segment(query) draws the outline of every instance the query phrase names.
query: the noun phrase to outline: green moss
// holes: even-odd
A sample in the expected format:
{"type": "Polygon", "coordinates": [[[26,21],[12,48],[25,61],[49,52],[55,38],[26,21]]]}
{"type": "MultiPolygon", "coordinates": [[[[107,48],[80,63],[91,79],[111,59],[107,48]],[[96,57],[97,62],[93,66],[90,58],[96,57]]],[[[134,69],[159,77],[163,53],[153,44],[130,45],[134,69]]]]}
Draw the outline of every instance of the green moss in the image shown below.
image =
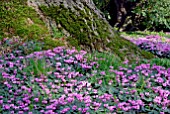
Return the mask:
{"type": "Polygon", "coordinates": [[[44,49],[51,49],[58,46],[64,46],[64,43],[59,40],[52,39],[49,37],[45,38],[43,41],[45,44],[44,49]]]}
{"type": "Polygon", "coordinates": [[[149,52],[147,52],[143,50],[141,50],[142,57],[143,56],[145,57],[143,58],[150,59],[155,58],[152,56],[154,55],[149,52]]]}
{"type": "Polygon", "coordinates": [[[71,45],[77,48],[79,48],[78,40],[74,38],[68,37],[67,40],[71,45]]]}
{"type": "Polygon", "coordinates": [[[50,47],[49,48],[56,46],[61,45],[61,42],[57,41],[53,41],[53,39],[51,39],[51,34],[50,34],[48,29],[43,21],[41,20],[39,16],[36,12],[32,7],[27,6],[27,0],[10,0],[8,1],[1,1],[0,4],[0,35],[2,38],[5,37],[20,36],[21,38],[35,40],[39,39],[37,40],[45,39],[44,41],[46,45],[46,47],[50,47]]]}
{"type": "Polygon", "coordinates": [[[23,37],[37,38],[42,37],[45,35],[43,34],[48,34],[48,30],[46,26],[45,28],[45,23],[41,20],[40,19],[36,13],[32,8],[27,6],[26,4],[26,0],[20,1],[22,0],[11,0],[7,2],[6,1],[0,2],[0,18],[1,22],[0,24],[1,32],[0,34],[5,37],[6,36],[10,36],[17,35],[23,37]],[[30,21],[31,21],[31,23],[27,22],[30,21]]]}
{"type": "MultiPolygon", "coordinates": [[[[98,37],[93,36],[92,38],[89,38],[89,34],[93,32],[91,28],[91,26],[93,23],[90,18],[88,13],[90,10],[86,7],[85,6],[85,11],[77,8],[74,9],[79,10],[80,10],[79,16],[76,16],[76,14],[70,10],[67,9],[62,6],[57,6],[48,8],[45,6],[40,6],[41,10],[45,13],[45,15],[49,16],[55,19],[58,25],[60,23],[64,29],[66,29],[77,41],[79,46],[80,45],[89,45],[98,37]],[[87,22],[87,25],[84,20],[85,18],[87,22]]],[[[96,18],[97,19],[93,22],[99,21],[100,29],[99,29],[96,31],[100,33],[99,34],[102,38],[106,38],[108,34],[109,33],[103,32],[103,28],[100,22],[102,21],[96,18]]]]}

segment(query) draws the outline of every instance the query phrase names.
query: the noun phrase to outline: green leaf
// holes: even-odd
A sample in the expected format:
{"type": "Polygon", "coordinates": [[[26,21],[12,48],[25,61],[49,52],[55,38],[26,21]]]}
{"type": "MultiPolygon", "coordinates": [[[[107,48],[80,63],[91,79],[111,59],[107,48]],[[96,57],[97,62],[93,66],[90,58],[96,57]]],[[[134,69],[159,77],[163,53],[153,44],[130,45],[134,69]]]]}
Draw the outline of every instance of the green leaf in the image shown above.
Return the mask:
{"type": "Polygon", "coordinates": [[[153,99],[149,97],[150,98],[146,98],[145,96],[144,100],[148,101],[146,102],[151,102],[153,99]]]}
{"type": "Polygon", "coordinates": [[[30,103],[29,108],[31,111],[34,107],[34,105],[32,104],[31,105],[30,103]]]}
{"type": "Polygon", "coordinates": [[[64,90],[61,86],[58,91],[58,92],[62,93],[64,90]]]}
{"type": "Polygon", "coordinates": [[[109,88],[109,93],[112,94],[117,94],[119,92],[116,88],[112,87],[109,88]]]}

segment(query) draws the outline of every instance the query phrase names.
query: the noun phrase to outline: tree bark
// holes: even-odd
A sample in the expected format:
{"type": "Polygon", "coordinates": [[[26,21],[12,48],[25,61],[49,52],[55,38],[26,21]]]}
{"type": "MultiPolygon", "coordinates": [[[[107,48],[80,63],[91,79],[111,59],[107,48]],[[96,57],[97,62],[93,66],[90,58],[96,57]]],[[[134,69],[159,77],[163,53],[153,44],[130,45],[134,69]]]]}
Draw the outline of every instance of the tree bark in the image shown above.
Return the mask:
{"type": "Polygon", "coordinates": [[[149,53],[141,51],[140,49],[130,42],[125,39],[120,37],[113,29],[111,25],[106,21],[106,19],[103,14],[94,4],[92,0],[28,0],[28,4],[29,6],[33,6],[42,19],[46,22],[50,30],[52,31],[52,27],[54,27],[63,31],[67,36],[71,36],[72,37],[67,37],[68,44],[69,44],[76,47],[81,47],[81,48],[86,50],[87,51],[110,51],[117,55],[123,59],[129,59],[133,60],[137,58],[152,58],[153,56],[149,53]]]}

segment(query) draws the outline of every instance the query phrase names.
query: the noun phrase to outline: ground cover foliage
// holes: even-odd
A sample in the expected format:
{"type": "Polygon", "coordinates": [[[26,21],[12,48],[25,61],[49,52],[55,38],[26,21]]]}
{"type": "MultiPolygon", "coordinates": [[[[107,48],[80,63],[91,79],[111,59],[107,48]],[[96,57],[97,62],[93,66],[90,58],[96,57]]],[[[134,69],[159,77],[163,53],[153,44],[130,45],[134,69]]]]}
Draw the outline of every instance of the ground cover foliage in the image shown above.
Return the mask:
{"type": "MultiPolygon", "coordinates": [[[[146,63],[138,61],[137,63],[132,64],[128,64],[128,61],[121,62],[119,58],[112,54],[104,53],[106,54],[98,53],[89,54],[82,50],[70,49],[63,47],[57,47],[53,49],[42,51],[43,43],[30,41],[24,43],[9,53],[0,56],[0,105],[0,113],[6,114],[10,113],[12,114],[16,113],[21,114],[25,113],[29,114],[40,113],[48,114],[65,113],[82,113],[86,114],[91,113],[138,113],[170,113],[170,67],[165,67],[160,63],[157,65],[151,61],[146,63]]],[[[6,43],[10,43],[7,40],[6,43]]]]}

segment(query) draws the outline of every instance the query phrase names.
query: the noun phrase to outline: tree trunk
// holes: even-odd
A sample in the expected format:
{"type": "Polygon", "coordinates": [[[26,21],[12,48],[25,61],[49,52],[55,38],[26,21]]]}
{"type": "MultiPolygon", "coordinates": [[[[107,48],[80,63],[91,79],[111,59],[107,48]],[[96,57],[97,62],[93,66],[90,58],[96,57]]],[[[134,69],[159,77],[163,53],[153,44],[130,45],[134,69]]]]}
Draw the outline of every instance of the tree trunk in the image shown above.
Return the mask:
{"type": "Polygon", "coordinates": [[[58,29],[62,31],[68,36],[67,39],[68,44],[77,47],[81,47],[81,48],[86,50],[87,51],[95,51],[93,50],[102,51],[110,51],[117,55],[123,59],[127,58],[133,60],[137,58],[152,58],[153,56],[149,53],[142,51],[137,47],[133,44],[123,38],[119,37],[119,36],[113,29],[106,20],[104,16],[101,12],[101,11],[97,9],[92,0],[28,0],[28,4],[29,6],[33,6],[42,19],[46,22],[51,32],[53,28],[54,28],[58,29]]]}

